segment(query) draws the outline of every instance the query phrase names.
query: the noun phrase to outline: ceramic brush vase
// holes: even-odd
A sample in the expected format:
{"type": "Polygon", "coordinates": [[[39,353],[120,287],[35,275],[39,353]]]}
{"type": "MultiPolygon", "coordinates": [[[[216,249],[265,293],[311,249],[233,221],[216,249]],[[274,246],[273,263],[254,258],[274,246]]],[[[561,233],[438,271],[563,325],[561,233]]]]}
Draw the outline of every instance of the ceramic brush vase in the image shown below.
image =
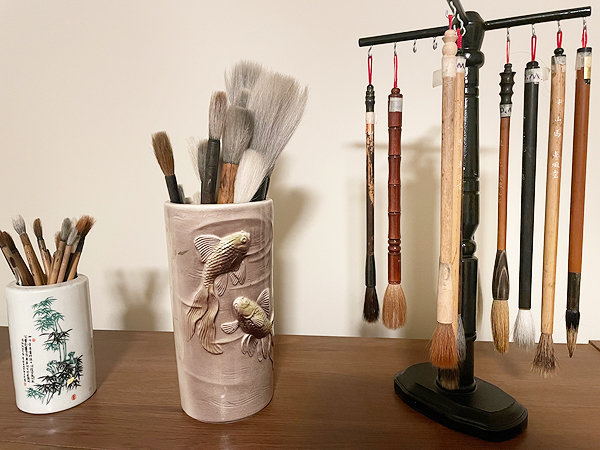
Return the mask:
{"type": "Polygon", "coordinates": [[[26,413],[39,414],[58,412],[78,405],[93,395],[96,389],[96,376],[88,278],[80,273],[75,279],[57,284],[41,286],[20,286],[13,282],[6,286],[7,309],[14,385],[17,407],[26,413]]]}
{"type": "Polygon", "coordinates": [[[273,211],[271,199],[263,201],[238,204],[221,204],[181,205],[165,202],[165,215],[175,343],[180,394],[182,408],[189,416],[204,422],[228,422],[242,419],[263,409],[271,400],[273,393],[273,321],[272,264],[273,211]]]}

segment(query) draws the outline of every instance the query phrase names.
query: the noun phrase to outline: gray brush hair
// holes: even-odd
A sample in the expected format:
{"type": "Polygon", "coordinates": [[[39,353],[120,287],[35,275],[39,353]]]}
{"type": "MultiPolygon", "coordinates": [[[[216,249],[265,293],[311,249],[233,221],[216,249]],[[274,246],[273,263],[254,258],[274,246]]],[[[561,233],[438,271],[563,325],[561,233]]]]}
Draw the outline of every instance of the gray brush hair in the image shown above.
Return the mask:
{"type": "Polygon", "coordinates": [[[232,105],[246,107],[248,99],[249,93],[251,91],[263,70],[260,64],[250,61],[242,60],[234,65],[230,70],[225,73],[225,77],[226,91],[232,105]]]}
{"type": "Polygon", "coordinates": [[[13,226],[15,230],[19,236],[25,233],[26,231],[26,227],[25,222],[22,216],[18,215],[13,218],[13,226]]]}
{"type": "Polygon", "coordinates": [[[228,108],[226,115],[225,128],[222,143],[222,157],[224,163],[235,164],[239,164],[243,152],[247,149],[252,138],[254,126],[254,119],[252,114],[248,109],[233,105],[228,108]]]}
{"type": "Polygon", "coordinates": [[[217,91],[212,94],[209,107],[209,139],[220,140],[222,136],[225,124],[225,116],[227,108],[227,94],[223,91],[217,91]]]}

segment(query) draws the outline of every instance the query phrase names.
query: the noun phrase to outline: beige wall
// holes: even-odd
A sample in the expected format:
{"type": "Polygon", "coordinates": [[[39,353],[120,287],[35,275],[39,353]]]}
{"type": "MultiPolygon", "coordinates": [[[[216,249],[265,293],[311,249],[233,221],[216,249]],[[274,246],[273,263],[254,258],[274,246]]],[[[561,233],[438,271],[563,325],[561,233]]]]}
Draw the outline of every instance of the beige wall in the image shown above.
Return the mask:
{"type": "MultiPolygon", "coordinates": [[[[11,229],[11,216],[21,212],[29,223],[41,216],[49,240],[64,216],[92,214],[98,221],[88,239],[80,269],[90,277],[96,329],[171,329],[162,205],[168,194],[151,149],[150,134],[167,129],[174,144],[177,176],[191,194],[195,179],[186,155],[189,136],[207,136],[207,107],[212,90],[224,88],[223,71],[241,58],[252,59],[281,72],[292,74],[311,87],[305,118],[277,166],[270,193],[276,204],[275,273],[277,332],[282,333],[332,335],[368,335],[429,338],[434,327],[439,225],[439,196],[440,88],[431,89],[431,73],[440,66],[441,45],[433,52],[430,40],[418,42],[418,53],[412,54],[412,43],[399,44],[399,85],[404,95],[402,182],[403,285],[408,301],[408,326],[394,333],[378,325],[365,325],[361,320],[364,285],[364,94],[366,83],[366,49],[356,46],[359,37],[444,25],[446,5],[442,0],[419,2],[344,2],[68,1],[5,1],[0,9],[0,139],[2,159],[0,228],[11,229]]],[[[483,48],[487,59],[480,76],[481,184],[481,222],[477,235],[481,277],[480,339],[490,340],[491,273],[495,256],[499,78],[504,62],[504,30],[488,32],[483,48]]],[[[600,310],[594,283],[600,268],[595,256],[600,250],[596,223],[600,220],[598,132],[599,90],[592,88],[588,191],[579,342],[600,338],[596,323],[600,310]]],[[[510,162],[508,252],[512,289],[510,301],[512,321],[517,310],[523,73],[529,54],[530,27],[511,29],[513,62],[517,72],[513,111],[510,162]]],[[[392,45],[374,47],[374,74],[379,122],[376,128],[376,252],[380,300],[386,286],[387,164],[386,98],[392,86],[392,45]]],[[[562,23],[569,66],[554,340],[565,342],[564,317],[566,287],[575,52],[580,45],[580,19],[562,23]]],[[[540,99],[533,305],[539,331],[539,322],[549,82],[542,84],[540,99]]],[[[531,3],[508,0],[500,3],[464,1],[487,19],[579,6],[588,3],[572,0],[531,3]]],[[[539,62],[548,67],[555,44],[556,23],[537,25],[539,62]]],[[[599,29],[593,16],[588,22],[592,47],[599,29]]],[[[11,281],[7,267],[0,270],[0,285],[11,281]]],[[[0,325],[6,325],[6,308],[1,303],[0,325]]]]}

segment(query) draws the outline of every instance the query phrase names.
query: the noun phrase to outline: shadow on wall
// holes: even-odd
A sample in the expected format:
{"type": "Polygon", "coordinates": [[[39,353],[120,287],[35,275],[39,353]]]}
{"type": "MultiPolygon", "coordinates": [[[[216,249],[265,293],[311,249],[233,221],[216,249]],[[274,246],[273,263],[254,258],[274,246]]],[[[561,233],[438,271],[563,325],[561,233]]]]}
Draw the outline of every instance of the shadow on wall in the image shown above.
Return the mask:
{"type": "Polygon", "coordinates": [[[158,325],[156,312],[161,300],[165,296],[164,291],[168,285],[168,277],[166,272],[162,273],[159,269],[138,269],[130,270],[118,269],[107,273],[108,285],[112,287],[113,293],[118,303],[123,309],[121,325],[121,329],[130,330],[156,330],[158,325]]]}
{"type": "MultiPolygon", "coordinates": [[[[401,243],[402,283],[407,303],[407,323],[402,329],[402,334],[413,338],[430,339],[436,324],[437,276],[439,249],[439,180],[439,136],[440,132],[439,127],[432,127],[420,138],[409,143],[402,143],[401,210],[401,243]]],[[[377,261],[386,261],[385,265],[376,268],[384,275],[377,278],[385,280],[385,284],[376,287],[381,309],[387,284],[387,233],[388,223],[386,214],[385,218],[376,217],[376,255],[377,261]]],[[[360,336],[381,336],[382,324],[376,327],[361,320],[360,336]]],[[[387,146],[376,146],[376,159],[387,159],[387,146]]],[[[361,307],[355,314],[361,314],[364,297],[364,277],[360,293],[361,307]]],[[[362,236],[349,236],[353,240],[364,242],[365,226],[362,226],[362,236]]],[[[387,212],[387,194],[376,200],[384,205],[387,212]]],[[[385,179],[376,180],[377,184],[387,186],[387,171],[385,179]]],[[[360,186],[361,197],[364,197],[364,186],[360,186]]],[[[354,315],[351,320],[356,323],[354,315]]]]}
{"type": "MultiPolygon", "coordinates": [[[[300,225],[300,219],[304,213],[309,202],[309,196],[306,191],[299,188],[286,188],[278,180],[283,180],[288,169],[287,160],[283,154],[278,160],[274,177],[272,178],[267,196],[273,200],[274,208],[273,268],[274,311],[276,319],[275,328],[277,333],[287,333],[286,324],[293,321],[294,312],[290,301],[286,301],[284,280],[288,284],[293,286],[295,282],[295,272],[282,256],[285,254],[287,245],[292,234],[292,230],[300,225]]],[[[311,199],[312,204],[316,203],[317,199],[311,199]]]]}

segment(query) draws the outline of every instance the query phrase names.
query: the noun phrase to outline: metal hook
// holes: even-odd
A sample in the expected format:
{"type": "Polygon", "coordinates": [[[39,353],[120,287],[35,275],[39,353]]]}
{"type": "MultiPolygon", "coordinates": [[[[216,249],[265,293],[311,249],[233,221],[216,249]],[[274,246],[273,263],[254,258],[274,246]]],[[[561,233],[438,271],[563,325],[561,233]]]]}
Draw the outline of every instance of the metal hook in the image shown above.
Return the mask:
{"type": "Polygon", "coordinates": [[[506,30],[506,38],[507,42],[510,42],[510,32],[508,27],[506,30]]]}
{"type": "Polygon", "coordinates": [[[455,7],[453,2],[451,0],[449,3],[451,10],[452,8],[453,17],[457,17],[456,11],[457,13],[457,8],[455,7]]]}
{"type": "Polygon", "coordinates": [[[532,24],[532,37],[535,37],[536,36],[535,29],[535,24],[532,24]]]}
{"type": "Polygon", "coordinates": [[[415,39],[413,43],[413,53],[416,53],[417,51],[417,40],[415,39]]]}
{"type": "Polygon", "coordinates": [[[368,57],[371,57],[372,55],[372,48],[374,47],[370,46],[368,50],[368,57]]]}
{"type": "Polygon", "coordinates": [[[560,20],[557,21],[558,27],[558,32],[561,32],[562,31],[561,28],[560,20]]]}
{"type": "Polygon", "coordinates": [[[394,46],[394,56],[398,55],[397,54],[396,47],[397,43],[395,41],[394,46]]]}
{"type": "Polygon", "coordinates": [[[586,17],[583,17],[583,28],[586,29],[587,29],[587,22],[586,17]]]}
{"type": "Polygon", "coordinates": [[[433,50],[436,50],[438,45],[436,39],[435,35],[433,38],[433,50]]]}

